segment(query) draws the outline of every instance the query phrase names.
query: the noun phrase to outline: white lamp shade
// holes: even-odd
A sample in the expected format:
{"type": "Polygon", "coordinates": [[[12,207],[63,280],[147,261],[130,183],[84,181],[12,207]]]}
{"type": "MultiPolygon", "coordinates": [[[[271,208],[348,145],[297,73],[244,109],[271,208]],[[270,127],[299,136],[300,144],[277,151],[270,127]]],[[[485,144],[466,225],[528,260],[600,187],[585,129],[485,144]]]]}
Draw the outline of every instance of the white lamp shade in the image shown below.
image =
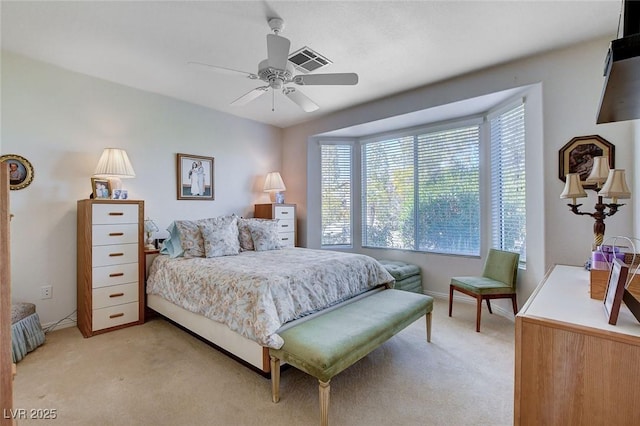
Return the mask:
{"type": "Polygon", "coordinates": [[[145,232],[149,233],[158,232],[159,230],[158,226],[156,225],[154,221],[150,219],[146,219],[144,222],[144,228],[145,232]]]}
{"type": "Polygon", "coordinates": [[[579,198],[583,198],[588,197],[580,181],[580,175],[577,173],[571,173],[566,175],[566,180],[564,189],[559,198],[573,198],[571,199],[579,198]]]}
{"type": "Polygon", "coordinates": [[[626,182],[625,174],[625,170],[621,169],[613,169],[609,171],[609,175],[605,183],[598,194],[604,198],[623,199],[627,199],[631,198],[631,192],[626,182]]]}
{"type": "Polygon", "coordinates": [[[607,156],[600,156],[598,157],[594,157],[593,161],[594,160],[590,175],[587,177],[586,182],[589,183],[594,183],[600,185],[606,181],[608,177],[609,173],[609,161],[607,156]]]}
{"type": "Polygon", "coordinates": [[[105,148],[95,170],[94,176],[106,178],[112,177],[131,178],[135,177],[135,172],[125,150],[116,148],[105,148]]]}
{"type": "Polygon", "coordinates": [[[271,172],[267,174],[264,185],[264,192],[277,191],[285,191],[286,187],[279,173],[280,172],[271,172]]]}

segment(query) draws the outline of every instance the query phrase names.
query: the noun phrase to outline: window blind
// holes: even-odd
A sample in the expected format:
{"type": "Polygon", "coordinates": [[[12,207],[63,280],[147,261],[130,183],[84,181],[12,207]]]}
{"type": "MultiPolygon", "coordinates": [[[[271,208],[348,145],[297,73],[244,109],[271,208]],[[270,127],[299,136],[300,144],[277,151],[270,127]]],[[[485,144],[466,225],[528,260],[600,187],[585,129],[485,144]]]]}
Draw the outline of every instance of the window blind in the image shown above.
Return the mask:
{"type": "Polygon", "coordinates": [[[352,146],[348,144],[321,144],[321,186],[322,208],[321,212],[322,220],[322,231],[321,242],[322,246],[352,245],[352,221],[351,217],[352,195],[351,181],[352,177],[352,146]]]}
{"type": "Polygon", "coordinates": [[[362,189],[363,203],[362,208],[363,246],[408,249],[414,248],[414,142],[413,136],[365,143],[362,148],[362,189]]]}
{"type": "Polygon", "coordinates": [[[491,157],[492,231],[492,242],[494,248],[520,253],[520,262],[526,262],[526,200],[525,151],[525,106],[523,102],[497,115],[490,120],[491,157]]]}
{"type": "Polygon", "coordinates": [[[469,255],[478,255],[480,250],[480,209],[479,186],[479,126],[476,125],[417,135],[417,165],[418,173],[417,246],[418,250],[469,255]]]}

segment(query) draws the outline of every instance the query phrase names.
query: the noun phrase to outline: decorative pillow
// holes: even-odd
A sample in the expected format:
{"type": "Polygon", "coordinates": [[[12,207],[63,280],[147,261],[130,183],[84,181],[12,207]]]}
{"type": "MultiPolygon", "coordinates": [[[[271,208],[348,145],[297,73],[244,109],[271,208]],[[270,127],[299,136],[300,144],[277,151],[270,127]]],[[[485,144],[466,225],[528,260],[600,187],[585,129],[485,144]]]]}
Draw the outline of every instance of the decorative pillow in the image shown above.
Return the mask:
{"type": "Polygon", "coordinates": [[[163,242],[163,246],[159,253],[166,254],[170,256],[170,258],[174,258],[183,256],[184,252],[181,243],[180,234],[175,222],[172,222],[167,229],[169,233],[169,237],[163,242]]]}
{"type": "Polygon", "coordinates": [[[204,242],[201,232],[197,224],[208,219],[202,219],[197,221],[187,220],[180,220],[174,222],[179,232],[181,246],[184,252],[184,258],[200,257],[205,257],[204,242]]]}
{"type": "Polygon", "coordinates": [[[251,251],[255,250],[253,240],[249,226],[248,224],[263,221],[268,221],[272,219],[250,218],[238,218],[238,237],[240,245],[241,251],[251,251]]]}
{"type": "Polygon", "coordinates": [[[278,220],[262,220],[249,222],[248,225],[253,241],[254,247],[256,251],[264,251],[277,249],[281,248],[277,224],[278,220]]]}
{"type": "Polygon", "coordinates": [[[202,235],[204,243],[205,256],[208,258],[232,255],[237,255],[240,250],[238,235],[237,217],[233,216],[225,216],[198,222],[198,226],[202,235]]]}

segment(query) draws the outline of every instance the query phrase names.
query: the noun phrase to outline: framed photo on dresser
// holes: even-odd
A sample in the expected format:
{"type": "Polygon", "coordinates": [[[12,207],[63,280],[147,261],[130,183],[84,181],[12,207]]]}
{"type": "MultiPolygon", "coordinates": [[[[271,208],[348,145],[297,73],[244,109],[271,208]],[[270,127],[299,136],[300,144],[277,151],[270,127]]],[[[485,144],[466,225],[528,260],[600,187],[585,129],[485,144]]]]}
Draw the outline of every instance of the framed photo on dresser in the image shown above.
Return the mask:
{"type": "Polygon", "coordinates": [[[608,284],[604,300],[604,308],[610,325],[616,325],[625,290],[629,267],[619,259],[615,258],[612,263],[608,284]]]}

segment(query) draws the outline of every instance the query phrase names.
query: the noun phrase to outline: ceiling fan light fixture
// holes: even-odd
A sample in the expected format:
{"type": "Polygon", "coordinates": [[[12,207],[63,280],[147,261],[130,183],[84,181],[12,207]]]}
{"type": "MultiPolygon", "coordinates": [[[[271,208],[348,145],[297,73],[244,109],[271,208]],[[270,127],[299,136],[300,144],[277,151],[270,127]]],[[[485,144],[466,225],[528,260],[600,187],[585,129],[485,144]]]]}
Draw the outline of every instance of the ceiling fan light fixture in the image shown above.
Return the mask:
{"type": "MultiPolygon", "coordinates": [[[[267,58],[259,62],[257,74],[250,73],[229,68],[216,66],[198,62],[190,62],[190,64],[205,66],[224,74],[239,74],[252,79],[261,79],[267,86],[258,87],[234,100],[231,104],[235,106],[243,106],[263,95],[271,88],[272,92],[272,110],[275,110],[275,90],[282,90],[282,93],[306,112],[318,111],[319,106],[300,91],[286,85],[291,83],[299,85],[355,85],[358,81],[358,74],[352,73],[306,74],[294,76],[294,66],[299,66],[289,61],[290,41],[278,34],[284,27],[284,21],[279,18],[273,18],[268,20],[270,27],[275,34],[267,34],[267,58]]],[[[305,46],[301,51],[294,52],[293,56],[309,70],[313,70],[331,63],[328,59],[305,46]],[[315,65],[310,65],[306,62],[300,62],[305,60],[303,56],[315,60],[315,65]]]]}

